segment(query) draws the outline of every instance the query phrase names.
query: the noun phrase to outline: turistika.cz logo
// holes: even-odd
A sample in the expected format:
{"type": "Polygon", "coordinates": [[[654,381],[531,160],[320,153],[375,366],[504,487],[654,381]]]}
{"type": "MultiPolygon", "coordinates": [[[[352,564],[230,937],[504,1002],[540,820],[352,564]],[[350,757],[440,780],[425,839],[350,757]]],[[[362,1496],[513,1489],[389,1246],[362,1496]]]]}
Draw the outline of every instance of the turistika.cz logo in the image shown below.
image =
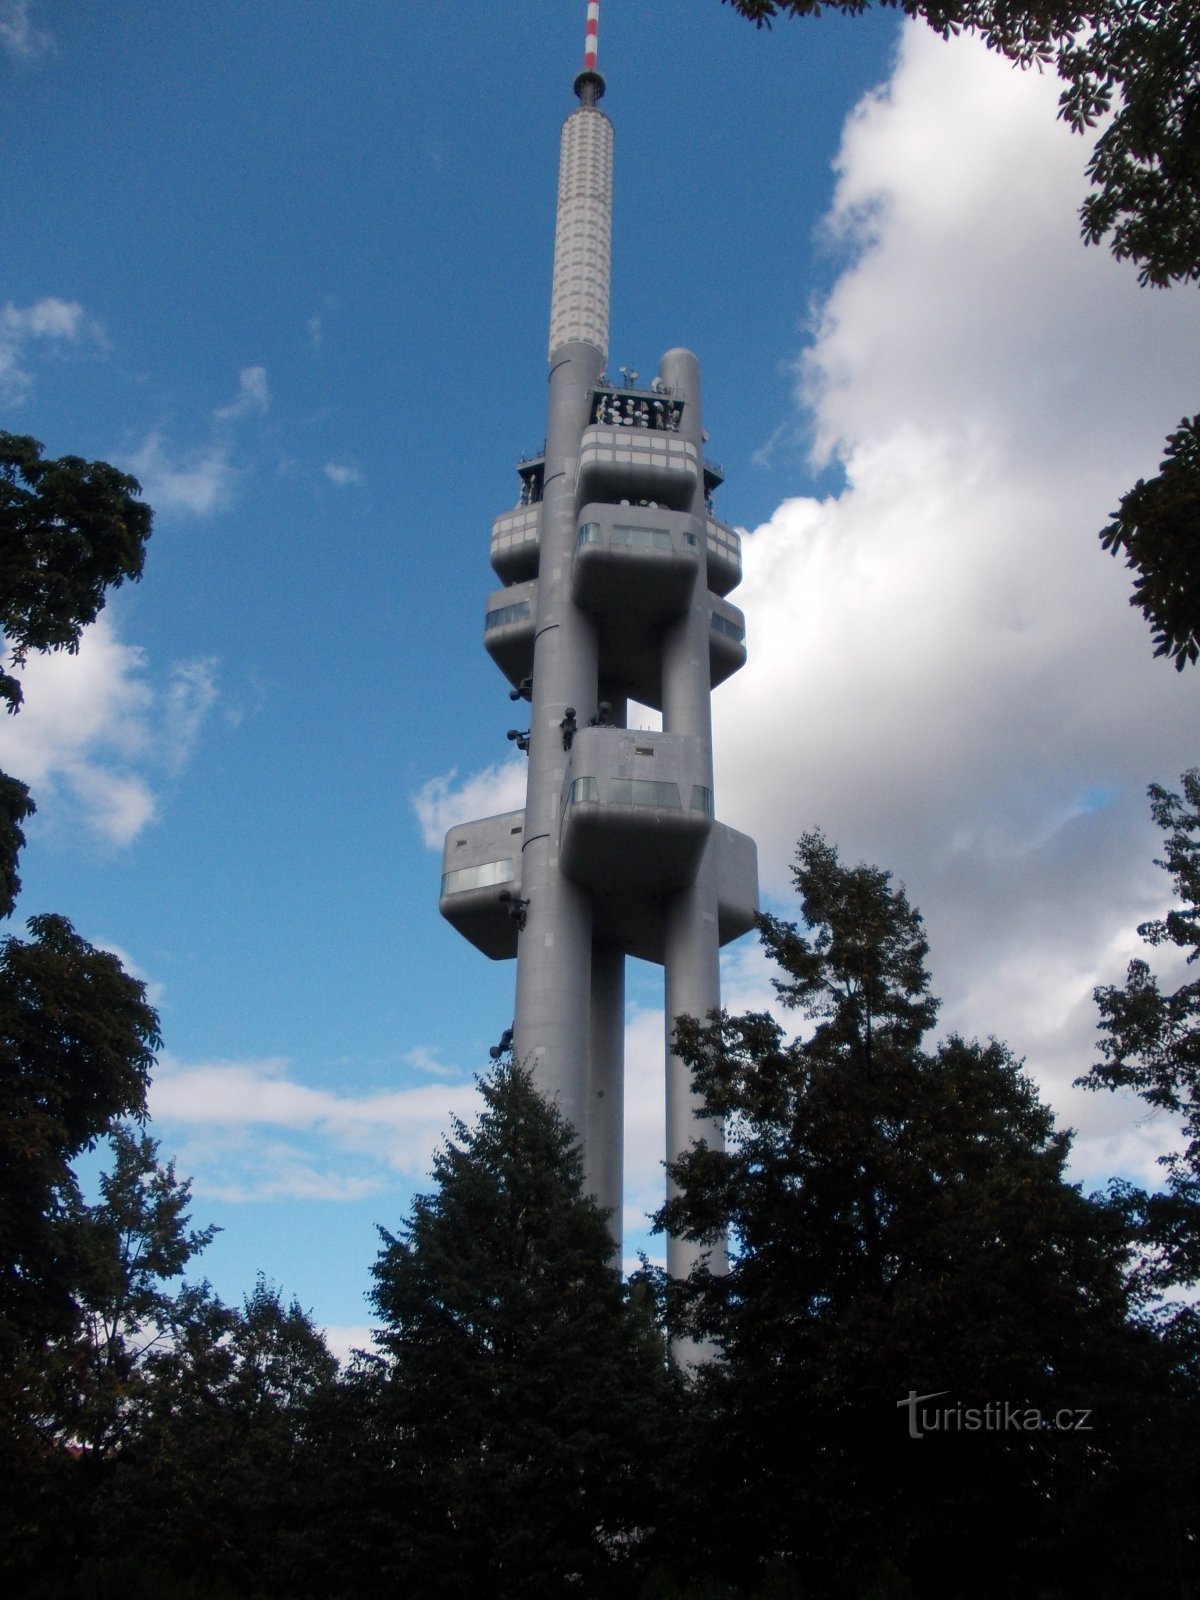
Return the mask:
{"type": "Polygon", "coordinates": [[[923,1394],[910,1390],[908,1397],[896,1403],[898,1409],[909,1410],[909,1437],[919,1440],[929,1433],[1017,1432],[1066,1431],[1080,1432],[1091,1431],[1092,1409],[1066,1408],[1049,1413],[1014,1402],[991,1402],[983,1406],[965,1406],[960,1403],[939,1407],[931,1406],[929,1402],[940,1399],[951,1391],[939,1391],[923,1394]]]}

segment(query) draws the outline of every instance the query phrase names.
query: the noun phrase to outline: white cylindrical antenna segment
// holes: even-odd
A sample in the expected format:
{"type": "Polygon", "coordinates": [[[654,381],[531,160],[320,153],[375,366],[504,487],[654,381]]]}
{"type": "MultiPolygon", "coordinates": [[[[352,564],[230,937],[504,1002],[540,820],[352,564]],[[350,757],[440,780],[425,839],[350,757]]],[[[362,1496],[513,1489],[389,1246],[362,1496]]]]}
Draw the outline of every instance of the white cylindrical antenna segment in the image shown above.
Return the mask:
{"type": "Polygon", "coordinates": [[[587,0],[587,13],[585,39],[584,64],[584,72],[595,72],[597,68],[599,13],[599,0],[587,0]]]}
{"type": "Polygon", "coordinates": [[[610,284],[613,128],[609,120],[594,104],[583,104],[564,121],[561,140],[549,346],[550,356],[565,343],[588,343],[607,357],[610,284]]]}

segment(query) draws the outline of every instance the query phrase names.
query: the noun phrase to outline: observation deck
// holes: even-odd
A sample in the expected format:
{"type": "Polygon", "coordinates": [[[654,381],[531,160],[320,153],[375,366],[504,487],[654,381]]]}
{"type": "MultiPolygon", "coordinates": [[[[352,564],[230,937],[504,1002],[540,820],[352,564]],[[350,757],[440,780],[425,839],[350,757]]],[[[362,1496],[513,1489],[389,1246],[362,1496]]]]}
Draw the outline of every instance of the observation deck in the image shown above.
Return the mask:
{"type": "Polygon", "coordinates": [[[541,502],[521,506],[495,518],[492,528],[490,558],[493,570],[503,583],[511,584],[538,577],[540,541],[541,502]]]}
{"type": "Polygon", "coordinates": [[[575,735],[563,783],[560,807],[560,866],[567,876],[594,889],[640,894],[678,889],[693,880],[713,819],[711,768],[705,741],[695,736],[599,727],[582,729],[575,735]]]}
{"type": "Polygon", "coordinates": [[[577,479],[577,504],[581,506],[589,502],[652,499],[673,510],[688,510],[702,469],[696,445],[674,432],[649,428],[592,425],[584,430],[580,445],[577,479]]]}
{"type": "Polygon", "coordinates": [[[510,585],[489,595],[484,628],[484,644],[489,654],[511,684],[516,686],[531,673],[537,612],[537,579],[510,585]]]}
{"type": "Polygon", "coordinates": [[[572,572],[572,599],[584,610],[595,615],[621,611],[665,619],[680,615],[689,605],[700,562],[700,541],[692,516],[655,505],[616,505],[589,502],[580,514],[572,572]]]}
{"type": "Polygon", "coordinates": [[[439,904],[440,914],[479,950],[493,960],[513,959],[517,953],[518,924],[508,904],[498,898],[502,891],[520,898],[524,810],[502,814],[457,826],[449,830],[444,843],[442,880],[439,904]]]}

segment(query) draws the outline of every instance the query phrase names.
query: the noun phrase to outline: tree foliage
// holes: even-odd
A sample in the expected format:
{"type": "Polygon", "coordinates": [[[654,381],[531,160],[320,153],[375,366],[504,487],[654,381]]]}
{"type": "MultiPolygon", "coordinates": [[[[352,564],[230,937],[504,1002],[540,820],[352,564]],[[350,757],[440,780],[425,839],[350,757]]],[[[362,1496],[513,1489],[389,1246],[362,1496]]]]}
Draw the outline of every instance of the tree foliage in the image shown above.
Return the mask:
{"type": "Polygon", "coordinates": [[[1129,603],[1141,610],[1152,627],[1156,655],[1171,657],[1178,671],[1200,658],[1200,416],[1182,420],[1178,429],[1169,436],[1159,475],[1148,481],[1139,479],[1135,487],[1123,496],[1113,521],[1101,532],[1102,545],[1115,556],[1124,555],[1126,566],[1138,573],[1129,603]]]}
{"type": "Polygon", "coordinates": [[[380,1524],[387,1532],[386,1570],[428,1595],[557,1596],[570,1588],[591,1595],[626,1588],[641,1529],[652,1516],[652,1487],[668,1377],[663,1347],[650,1321],[631,1304],[611,1260],[612,1246],[602,1212],[582,1192],[582,1169],[574,1133],[536,1091],[527,1072],[509,1060],[479,1082],[485,1108],[473,1129],[459,1122],[434,1161],[435,1190],[415,1200],[410,1218],[397,1236],[384,1232],[371,1299],[383,1322],[380,1338],[389,1358],[379,1397],[389,1475],[378,1487],[389,1500],[380,1524]]]}
{"type": "MultiPolygon", "coordinates": [[[[137,498],[141,491],[137,480],[104,462],[89,462],[73,455],[44,461],[39,440],[0,432],[0,628],[16,669],[24,665],[30,651],[78,650],[83,627],[95,620],[104,605],[108,589],[141,577],[152,520],[151,509],[137,498]]],[[[0,696],[14,712],[23,700],[20,684],[11,674],[0,672],[0,696]]]]}
{"type": "Polygon", "coordinates": [[[206,1293],[177,1285],[191,1258],[206,1248],[218,1230],[213,1226],[189,1232],[190,1181],[177,1178],[174,1161],[159,1165],[157,1140],[119,1125],[109,1135],[112,1166],[100,1177],[100,1198],[94,1205],[76,1201],[68,1224],[82,1269],[77,1298],[79,1325],[70,1352],[75,1384],[72,1409],[65,1422],[68,1433],[96,1455],[110,1453],[121,1441],[132,1422],[139,1394],[147,1385],[153,1357],[193,1318],[206,1293]]]}
{"type": "MultiPolygon", "coordinates": [[[[1108,1592],[1118,1548],[1104,1530],[1113,1502],[1149,1473],[1133,1444],[1151,1409],[1167,1410],[1168,1376],[1126,1270],[1129,1241],[1121,1205],[1081,1194],[1064,1176],[1070,1143],[1007,1048],[950,1037],[930,1051],[921,1042],[934,1020],[921,919],[883,871],[845,867],[820,834],[802,838],[795,872],[805,926],[763,918],[764,945],[784,970],[776,988],[809,1026],[796,1040],[764,1013],[680,1023],[676,1045],[691,1063],[707,1114],[726,1121],[728,1150],[697,1146],[671,1168],[681,1193],[660,1214],[665,1228],[707,1241],[730,1229],[734,1254],[728,1275],[692,1274],[676,1313],[691,1334],[715,1341],[722,1353],[703,1383],[712,1451],[697,1513],[699,1561],[733,1577],[783,1562],[801,1578],[804,1595],[957,1594],[962,1571],[974,1571],[973,1594],[1018,1594],[1033,1579],[1108,1592]],[[904,1398],[917,1394],[959,1411],[1002,1402],[1050,1418],[1092,1412],[1087,1438],[1066,1431],[975,1429],[911,1438],[904,1398]],[[1007,1529],[1003,1548],[991,1550],[988,1530],[1007,1529]]],[[[1148,1514],[1148,1498],[1126,1507],[1132,1521],[1148,1514]]]]}
{"type": "Polygon", "coordinates": [[[177,1297],[171,1337],[158,1343],[144,1358],[144,1376],[121,1449],[110,1458],[96,1493],[92,1546],[85,1568],[92,1583],[139,1600],[162,1594],[239,1596],[332,1594],[340,1553],[324,1526],[328,1495],[318,1416],[334,1394],[337,1365],[306,1311],[261,1277],[240,1308],[224,1306],[202,1286],[177,1297]]]}
{"type": "MultiPolygon", "coordinates": [[[[1191,979],[1166,992],[1145,959],[1131,961],[1124,985],[1099,986],[1094,993],[1100,1013],[1101,1059],[1079,1083],[1089,1089],[1132,1090],[1153,1109],[1182,1120],[1183,1148],[1160,1157],[1167,1178],[1164,1192],[1150,1195],[1126,1189],[1147,1252],[1146,1273],[1153,1287],[1167,1289],[1200,1281],[1200,979],[1191,979]]],[[[1200,961],[1200,768],[1183,773],[1180,794],[1152,784],[1149,790],[1153,819],[1165,835],[1165,854],[1156,864],[1169,873],[1178,903],[1163,917],[1140,925],[1137,931],[1150,948],[1186,952],[1187,966],[1200,961]]]]}
{"type": "Polygon", "coordinates": [[[146,1002],[144,984],[125,973],[118,958],[83,941],[65,918],[45,915],[29,919],[29,941],[10,936],[0,942],[0,1279],[0,1340],[48,1333],[73,1316],[78,1264],[73,1246],[64,1241],[64,1228],[79,1198],[72,1163],[110,1130],[116,1118],[144,1116],[146,1087],[159,1038],[157,1013],[146,1002]]]}
{"type": "MultiPolygon", "coordinates": [[[[30,651],[78,650],[83,627],[94,621],[104,605],[107,589],[141,577],[152,520],[152,510],[138,499],[139,482],[104,462],[89,462],[73,456],[44,461],[40,441],[0,431],[0,636],[14,672],[25,665],[30,651]]],[[[21,824],[36,810],[26,785],[0,771],[0,919],[12,914],[20,887],[17,862],[25,841],[21,824]]],[[[14,714],[24,698],[19,679],[0,665],[0,698],[14,714]]]]}

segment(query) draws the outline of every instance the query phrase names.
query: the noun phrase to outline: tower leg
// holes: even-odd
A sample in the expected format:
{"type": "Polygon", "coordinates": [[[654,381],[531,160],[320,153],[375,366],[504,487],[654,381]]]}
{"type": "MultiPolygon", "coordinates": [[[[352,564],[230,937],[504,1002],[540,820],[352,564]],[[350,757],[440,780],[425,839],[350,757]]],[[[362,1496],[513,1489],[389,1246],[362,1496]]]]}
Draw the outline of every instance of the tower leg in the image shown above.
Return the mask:
{"type": "MultiPolygon", "coordinates": [[[[675,1019],[684,1014],[701,1020],[719,1005],[719,967],[715,887],[710,859],[706,858],[696,882],[675,894],[667,910],[665,1003],[666,1023],[666,1145],[668,1161],[673,1161],[699,1139],[718,1151],[724,1148],[724,1130],[720,1122],[702,1116],[688,1065],[671,1049],[675,1019]]],[[[669,1238],[667,1248],[668,1274],[684,1279],[700,1261],[706,1261],[711,1270],[722,1270],[725,1263],[724,1244],[709,1248],[683,1238],[669,1238]]],[[[668,1199],[679,1192],[677,1186],[668,1180],[668,1199]]]]}
{"type": "Polygon", "coordinates": [[[615,1265],[620,1266],[623,1235],[624,1021],[625,956],[621,950],[595,945],[592,952],[587,1123],[585,1135],[585,1188],[609,1214],[609,1227],[613,1240],[615,1265]]]}

